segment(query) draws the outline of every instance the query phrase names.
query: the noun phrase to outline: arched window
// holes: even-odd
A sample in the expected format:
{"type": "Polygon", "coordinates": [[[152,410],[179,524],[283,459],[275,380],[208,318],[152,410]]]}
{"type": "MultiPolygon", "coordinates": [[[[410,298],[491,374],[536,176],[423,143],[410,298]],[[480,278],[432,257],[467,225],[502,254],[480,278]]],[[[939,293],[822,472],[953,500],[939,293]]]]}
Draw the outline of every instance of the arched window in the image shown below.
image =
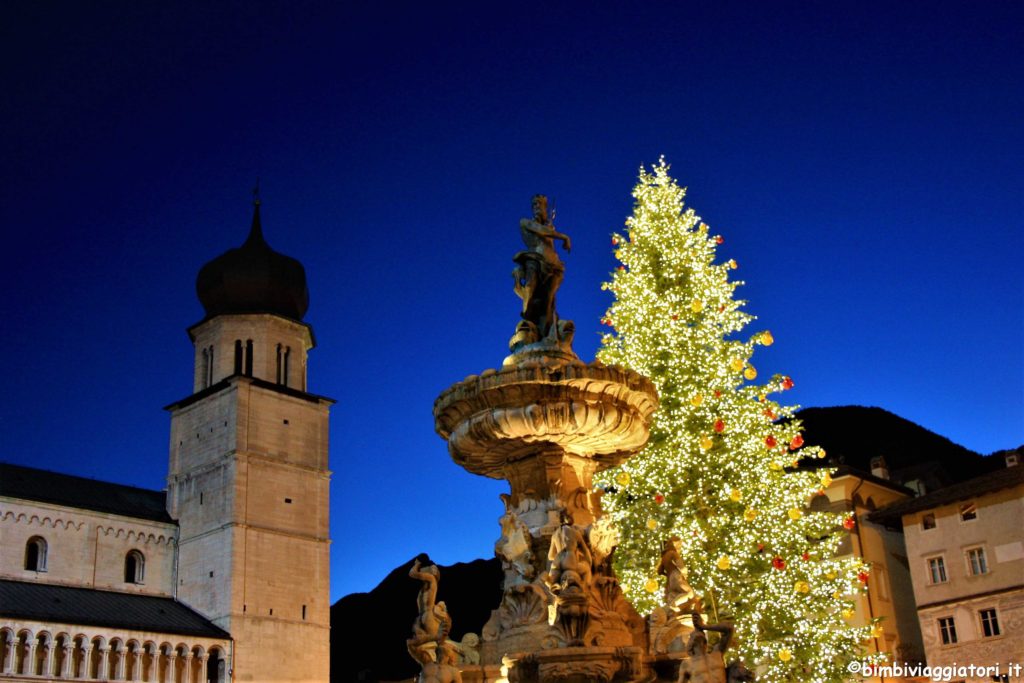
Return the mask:
{"type": "Polygon", "coordinates": [[[25,569],[30,571],[45,572],[47,565],[47,543],[41,536],[34,536],[27,541],[25,555],[25,569]]]}
{"type": "Polygon", "coordinates": [[[236,340],[234,348],[234,374],[239,375],[242,373],[243,365],[243,349],[241,340],[236,340]]]}
{"type": "Polygon", "coordinates": [[[282,369],[283,355],[282,346],[280,343],[276,345],[276,380],[277,384],[282,384],[283,373],[282,369]]]}
{"type": "Polygon", "coordinates": [[[139,550],[132,550],[125,556],[124,575],[125,583],[142,584],[144,579],[145,558],[139,550]]]}
{"type": "Polygon", "coordinates": [[[244,374],[250,378],[253,374],[253,340],[249,339],[246,343],[245,362],[245,370],[244,374]]]}

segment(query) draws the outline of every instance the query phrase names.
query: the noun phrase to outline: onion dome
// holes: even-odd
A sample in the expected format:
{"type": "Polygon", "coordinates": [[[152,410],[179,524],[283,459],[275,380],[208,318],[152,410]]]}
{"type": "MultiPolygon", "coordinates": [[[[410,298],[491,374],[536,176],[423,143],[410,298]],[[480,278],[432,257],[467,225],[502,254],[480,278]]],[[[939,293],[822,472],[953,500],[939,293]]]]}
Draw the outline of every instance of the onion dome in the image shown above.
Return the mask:
{"type": "Polygon", "coordinates": [[[196,282],[197,295],[205,310],[207,319],[224,314],[269,313],[301,321],[309,306],[309,295],[304,268],[301,262],[272,250],[263,237],[260,218],[260,203],[258,199],[254,202],[254,211],[250,233],[242,246],[231,249],[205,264],[200,270],[196,282]]]}

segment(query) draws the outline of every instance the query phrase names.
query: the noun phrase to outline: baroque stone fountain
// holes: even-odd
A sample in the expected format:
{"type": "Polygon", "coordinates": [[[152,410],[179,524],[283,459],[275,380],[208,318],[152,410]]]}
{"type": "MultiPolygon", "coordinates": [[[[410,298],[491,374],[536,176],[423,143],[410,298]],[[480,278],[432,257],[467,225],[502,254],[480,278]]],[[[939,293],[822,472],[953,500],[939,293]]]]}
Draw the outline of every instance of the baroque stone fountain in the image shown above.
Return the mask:
{"type": "MultiPolygon", "coordinates": [[[[582,362],[572,349],[573,322],[557,318],[555,296],[565,272],[555,242],[570,250],[570,237],[555,230],[548,216],[545,196],[533,197],[533,217],[519,222],[526,249],[515,255],[514,290],[522,300],[521,316],[502,367],[467,377],[444,391],[434,403],[435,430],[447,441],[452,459],[470,472],[510,482],[511,493],[501,495],[505,508],[495,552],[504,567],[503,598],[482,630],[478,664],[462,666],[459,677],[436,679],[502,683],[684,680],[680,663],[685,654],[656,646],[655,630],[664,635],[667,621],[679,624],[682,613],[700,609],[697,600],[682,608],[677,589],[674,604],[649,625],[625,599],[611,565],[618,539],[608,520],[601,517],[600,494],[593,489],[593,474],[618,464],[643,448],[649,436],[649,421],[657,406],[657,392],[649,379],[625,368],[582,362]],[[668,669],[657,664],[670,658],[676,664],[668,669]]],[[[672,629],[677,651],[683,649],[681,637],[694,629],[672,629]]],[[[442,628],[434,646],[438,653],[446,650],[442,628]]],[[[425,667],[420,680],[434,680],[425,667]]],[[[422,662],[442,662],[436,653],[422,662]]],[[[702,680],[701,676],[686,675],[685,680],[702,680]]]]}

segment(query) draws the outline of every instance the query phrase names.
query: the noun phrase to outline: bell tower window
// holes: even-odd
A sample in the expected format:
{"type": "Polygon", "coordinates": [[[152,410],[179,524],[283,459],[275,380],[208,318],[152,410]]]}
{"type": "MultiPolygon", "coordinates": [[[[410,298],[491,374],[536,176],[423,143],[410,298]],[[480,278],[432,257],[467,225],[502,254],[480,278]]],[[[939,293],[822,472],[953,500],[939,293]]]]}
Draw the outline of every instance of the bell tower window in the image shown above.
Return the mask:
{"type": "Polygon", "coordinates": [[[245,376],[252,377],[253,373],[253,340],[249,339],[246,343],[245,358],[245,376]]]}
{"type": "Polygon", "coordinates": [[[126,583],[138,584],[142,584],[144,579],[145,557],[137,550],[132,550],[125,556],[124,573],[124,579],[126,583]]]}
{"type": "Polygon", "coordinates": [[[30,571],[43,572],[47,571],[47,543],[41,536],[34,536],[27,541],[25,555],[25,569],[30,571]]]}
{"type": "Polygon", "coordinates": [[[234,374],[238,375],[242,374],[243,364],[243,349],[241,340],[235,340],[234,353],[234,374]]]}

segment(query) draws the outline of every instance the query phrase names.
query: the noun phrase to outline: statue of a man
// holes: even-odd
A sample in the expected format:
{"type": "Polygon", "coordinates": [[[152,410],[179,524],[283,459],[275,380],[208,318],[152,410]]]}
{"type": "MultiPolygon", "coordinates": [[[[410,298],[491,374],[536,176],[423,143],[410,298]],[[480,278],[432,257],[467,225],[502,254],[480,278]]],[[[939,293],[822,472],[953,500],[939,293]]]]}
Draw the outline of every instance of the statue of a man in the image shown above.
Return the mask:
{"type": "Polygon", "coordinates": [[[413,628],[415,641],[422,642],[442,639],[447,636],[447,632],[450,627],[450,623],[444,603],[436,603],[437,588],[440,572],[436,565],[432,564],[421,570],[421,561],[417,557],[410,571],[409,576],[422,582],[417,599],[419,614],[413,628]]]}
{"type": "Polygon", "coordinates": [[[695,592],[687,581],[686,570],[680,553],[681,547],[681,540],[677,535],[665,540],[662,556],[657,569],[658,574],[666,576],[667,580],[665,590],[665,605],[675,612],[689,611],[694,608],[697,600],[695,592]]]}
{"type": "Polygon", "coordinates": [[[571,250],[570,237],[555,230],[547,211],[547,198],[542,195],[535,195],[532,200],[533,218],[520,220],[521,237],[528,250],[517,253],[513,259],[517,265],[513,272],[516,293],[523,301],[522,318],[536,326],[539,339],[547,338],[556,322],[555,303],[555,294],[564,276],[564,267],[554,247],[555,240],[561,240],[567,252],[571,250]]]}

